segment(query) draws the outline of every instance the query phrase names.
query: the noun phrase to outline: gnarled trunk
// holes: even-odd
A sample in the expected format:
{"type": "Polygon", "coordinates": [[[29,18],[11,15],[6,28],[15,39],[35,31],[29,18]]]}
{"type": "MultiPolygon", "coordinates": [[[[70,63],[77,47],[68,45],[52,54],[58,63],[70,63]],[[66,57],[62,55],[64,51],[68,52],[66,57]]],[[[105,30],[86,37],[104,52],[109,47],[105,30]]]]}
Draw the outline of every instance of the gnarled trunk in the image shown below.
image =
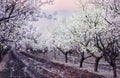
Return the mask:
{"type": "Polygon", "coordinates": [[[101,58],[99,57],[98,56],[95,60],[95,64],[94,69],[95,72],[98,72],[98,68],[99,62],[101,58]]]}
{"type": "Polygon", "coordinates": [[[83,67],[83,63],[85,59],[82,57],[80,60],[80,68],[83,67]]]}
{"type": "Polygon", "coordinates": [[[116,65],[112,67],[113,71],[113,78],[116,78],[117,76],[116,65]]]}

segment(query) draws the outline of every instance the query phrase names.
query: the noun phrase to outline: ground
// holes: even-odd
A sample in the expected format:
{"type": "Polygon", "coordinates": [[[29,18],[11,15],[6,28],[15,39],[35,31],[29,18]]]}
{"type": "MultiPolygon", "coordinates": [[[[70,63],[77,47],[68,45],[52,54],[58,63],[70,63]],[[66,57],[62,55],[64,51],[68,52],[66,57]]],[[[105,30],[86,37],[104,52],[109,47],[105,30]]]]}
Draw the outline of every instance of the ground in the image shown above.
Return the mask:
{"type": "MultiPolygon", "coordinates": [[[[5,65],[5,68],[2,69],[0,73],[0,78],[106,78],[103,76],[92,73],[89,72],[85,70],[81,70],[68,66],[67,66],[63,64],[56,63],[40,58],[35,57],[27,54],[26,53],[14,52],[12,51],[7,54],[5,58],[7,59],[6,62],[7,61],[5,65]]],[[[2,60],[4,61],[6,60],[2,60]]]]}

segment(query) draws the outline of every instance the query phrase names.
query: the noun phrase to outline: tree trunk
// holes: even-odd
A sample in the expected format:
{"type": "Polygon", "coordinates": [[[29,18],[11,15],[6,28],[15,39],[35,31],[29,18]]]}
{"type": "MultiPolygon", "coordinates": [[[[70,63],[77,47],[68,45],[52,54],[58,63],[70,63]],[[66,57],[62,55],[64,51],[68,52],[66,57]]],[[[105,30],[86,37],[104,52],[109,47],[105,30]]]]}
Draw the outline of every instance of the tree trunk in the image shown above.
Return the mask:
{"type": "Polygon", "coordinates": [[[1,51],[0,54],[0,63],[2,61],[3,57],[3,52],[5,51],[1,51]]]}
{"type": "Polygon", "coordinates": [[[46,58],[46,53],[44,51],[43,54],[44,58],[46,58]]]}
{"type": "Polygon", "coordinates": [[[2,56],[0,56],[0,63],[2,60],[2,56]]]}
{"type": "Polygon", "coordinates": [[[65,57],[65,63],[69,62],[68,61],[68,57],[67,56],[68,54],[66,52],[65,57]]]}
{"type": "Polygon", "coordinates": [[[95,64],[94,69],[95,72],[98,72],[98,67],[100,59],[98,56],[95,60],[95,64]]]}
{"type": "Polygon", "coordinates": [[[56,52],[54,52],[54,58],[56,61],[56,52]]]}
{"type": "Polygon", "coordinates": [[[80,60],[80,68],[83,67],[84,58],[82,57],[80,60]]]}
{"type": "Polygon", "coordinates": [[[117,76],[116,66],[111,67],[113,68],[113,78],[116,78],[117,76]]]}

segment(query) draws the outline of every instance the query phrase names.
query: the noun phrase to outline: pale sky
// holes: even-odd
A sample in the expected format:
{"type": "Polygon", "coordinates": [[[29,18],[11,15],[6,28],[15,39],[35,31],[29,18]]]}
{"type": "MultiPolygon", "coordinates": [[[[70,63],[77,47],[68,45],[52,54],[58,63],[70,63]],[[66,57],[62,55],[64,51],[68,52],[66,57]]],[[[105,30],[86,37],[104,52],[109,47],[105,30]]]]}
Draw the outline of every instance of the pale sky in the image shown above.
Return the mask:
{"type": "MultiPolygon", "coordinates": [[[[44,6],[42,6],[42,8],[43,10],[59,10],[60,11],[60,10],[65,10],[66,11],[68,10],[68,11],[75,11],[75,10],[78,10],[78,8],[80,4],[78,5],[78,0],[54,0],[54,2],[53,5],[44,5],[44,6]]],[[[52,31],[50,31],[52,26],[56,26],[54,25],[55,22],[50,20],[44,20],[43,19],[37,22],[36,22],[33,24],[34,25],[38,27],[39,25],[41,26],[40,29],[37,30],[43,29],[41,30],[42,33],[47,34],[52,31]],[[41,23],[41,21],[43,22],[41,23]],[[46,22],[48,22],[46,23],[46,22]],[[42,25],[43,24],[43,25],[42,25]],[[50,28],[49,27],[50,27],[50,28]],[[50,29],[50,30],[49,30],[50,29]],[[49,31],[49,32],[48,31],[49,31]]],[[[80,0],[83,1],[83,3],[88,0],[80,0]]],[[[54,27],[53,28],[54,29],[54,27]]]]}
{"type": "Polygon", "coordinates": [[[76,6],[76,4],[78,0],[54,0],[54,1],[53,5],[47,5],[43,6],[43,9],[48,10],[76,10],[78,6],[77,4],[76,6]]]}

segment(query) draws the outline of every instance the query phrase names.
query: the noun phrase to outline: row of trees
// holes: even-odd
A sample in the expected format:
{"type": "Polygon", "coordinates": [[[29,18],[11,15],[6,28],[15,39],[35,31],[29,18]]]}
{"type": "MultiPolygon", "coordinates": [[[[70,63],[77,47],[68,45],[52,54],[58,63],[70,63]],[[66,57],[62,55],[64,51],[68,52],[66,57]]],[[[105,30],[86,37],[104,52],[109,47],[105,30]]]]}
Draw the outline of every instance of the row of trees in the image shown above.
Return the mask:
{"type": "MultiPolygon", "coordinates": [[[[80,55],[80,67],[82,67],[85,60],[91,57],[93,57],[95,60],[94,71],[98,72],[98,67],[100,60],[104,58],[109,64],[112,67],[113,71],[113,76],[117,78],[116,65],[117,67],[116,62],[118,57],[120,53],[120,18],[119,20],[120,14],[120,7],[119,0],[98,0],[100,1],[95,0],[92,2],[86,3],[84,6],[84,4],[80,2],[82,6],[80,9],[80,12],[76,14],[69,18],[69,20],[64,19],[60,22],[58,24],[58,28],[57,26],[54,32],[52,32],[51,38],[48,39],[38,40],[37,45],[40,45],[36,50],[37,53],[38,49],[43,49],[43,50],[47,48],[48,53],[51,50],[56,52],[59,51],[65,56],[65,61],[67,64],[68,60],[68,55],[75,54],[75,53],[79,55],[80,55]],[[88,6],[93,6],[91,7],[86,7],[88,6]],[[42,46],[42,48],[38,48],[41,46],[42,46]]],[[[32,47],[35,48],[35,45],[32,47]]],[[[38,38],[33,39],[34,40],[38,38]]],[[[41,50],[40,52],[42,52],[41,50]]]]}
{"type": "Polygon", "coordinates": [[[68,54],[74,53],[75,52],[80,54],[81,58],[80,62],[80,66],[81,68],[84,61],[85,60],[90,57],[94,57],[95,59],[95,66],[94,71],[98,71],[98,69],[99,61],[103,58],[107,61],[112,68],[113,70],[113,76],[117,78],[116,65],[117,67],[116,62],[118,57],[120,53],[120,18],[119,20],[120,14],[119,15],[120,9],[120,7],[119,0],[108,0],[102,1],[104,0],[98,0],[100,1],[95,1],[90,3],[90,4],[83,5],[79,13],[70,18],[70,20],[62,20],[62,24],[59,24],[59,29],[57,28],[53,35],[54,39],[53,43],[57,50],[58,49],[64,56],[65,54],[65,62],[67,62],[68,56],[68,54]],[[87,5],[91,5],[93,7],[87,7],[87,5]],[[86,52],[88,56],[85,55],[86,52]]]}
{"type": "Polygon", "coordinates": [[[100,1],[94,0],[94,2],[86,3],[85,5],[80,2],[80,4],[83,6],[80,8],[80,12],[76,14],[69,18],[69,20],[64,19],[60,22],[59,22],[57,27],[56,27],[55,31],[53,31],[51,36],[47,39],[43,37],[42,36],[40,33],[36,35],[37,34],[33,34],[37,31],[33,31],[35,32],[31,33],[32,30],[30,30],[29,37],[27,34],[26,38],[28,41],[25,45],[27,51],[28,49],[32,52],[51,52],[51,50],[54,52],[60,51],[65,57],[65,61],[67,64],[68,60],[68,55],[75,54],[80,55],[80,67],[82,67],[85,60],[91,57],[92,57],[96,60],[95,61],[94,71],[98,72],[98,67],[100,60],[104,58],[109,64],[112,67],[113,71],[113,76],[117,78],[116,65],[117,67],[116,62],[118,57],[120,53],[120,18],[119,20],[120,14],[120,7],[119,0],[98,0],[100,1]],[[93,6],[91,7],[86,7],[88,6],[93,6]],[[30,39],[30,43],[29,41],[30,39]]]}
{"type": "Polygon", "coordinates": [[[103,57],[106,60],[113,69],[113,74],[115,78],[117,76],[116,67],[116,62],[118,55],[119,57],[120,49],[120,18],[119,20],[120,14],[120,7],[119,0],[98,0],[100,1],[95,0],[95,1],[88,4],[87,3],[85,7],[81,2],[82,8],[80,8],[80,12],[74,15],[68,20],[62,20],[62,22],[60,22],[58,26],[49,38],[50,39],[44,38],[40,32],[36,33],[36,29],[33,28],[35,27],[30,27],[24,28],[29,24],[25,23],[34,18],[35,18],[36,12],[40,11],[40,7],[44,4],[49,4],[49,2],[53,2],[53,0],[52,0],[45,2],[41,2],[41,0],[38,0],[39,4],[31,5],[31,1],[27,0],[0,0],[0,32],[0,51],[1,55],[0,57],[3,57],[3,53],[6,52],[6,49],[10,49],[3,46],[11,46],[18,49],[25,46],[26,50],[30,50],[32,52],[48,52],[52,50],[53,51],[60,51],[65,57],[65,62],[68,62],[68,55],[74,54],[75,53],[79,55],[80,55],[80,67],[84,66],[83,65],[83,62],[90,57],[94,57],[95,59],[95,66],[94,70],[98,72],[98,68],[99,62],[103,57]],[[91,5],[93,7],[87,7],[87,5],[91,5]]]}

